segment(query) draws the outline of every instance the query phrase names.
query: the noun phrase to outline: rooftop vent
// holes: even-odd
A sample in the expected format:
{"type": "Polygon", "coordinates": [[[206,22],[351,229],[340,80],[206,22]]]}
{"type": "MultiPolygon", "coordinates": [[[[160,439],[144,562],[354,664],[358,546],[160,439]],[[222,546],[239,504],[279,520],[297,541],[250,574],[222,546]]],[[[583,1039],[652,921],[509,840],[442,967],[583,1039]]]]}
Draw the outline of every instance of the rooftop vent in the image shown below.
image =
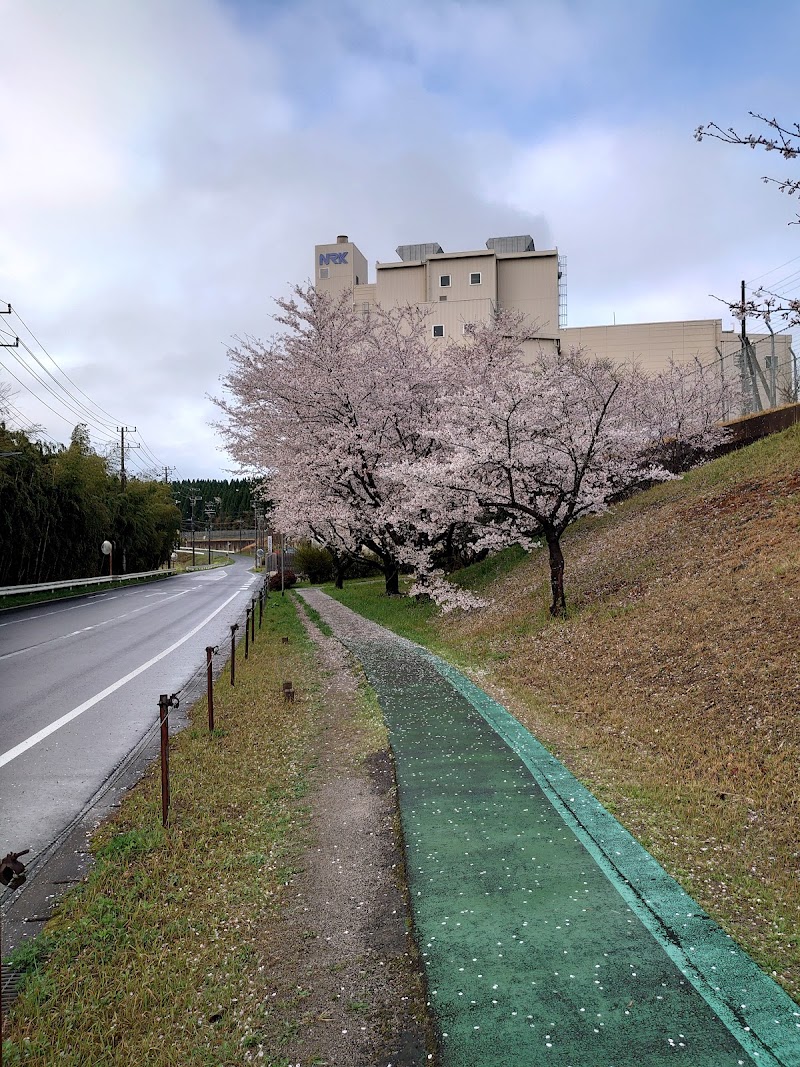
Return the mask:
{"type": "Polygon", "coordinates": [[[345,244],[349,243],[347,235],[338,235],[336,244],[345,244]]]}
{"type": "Polygon", "coordinates": [[[429,243],[402,245],[397,247],[396,252],[400,259],[404,262],[424,261],[430,256],[444,253],[442,247],[436,242],[429,243]]]}
{"type": "Polygon", "coordinates": [[[533,238],[529,235],[519,235],[515,236],[496,237],[486,240],[486,248],[492,250],[497,253],[518,253],[535,251],[533,238]]]}

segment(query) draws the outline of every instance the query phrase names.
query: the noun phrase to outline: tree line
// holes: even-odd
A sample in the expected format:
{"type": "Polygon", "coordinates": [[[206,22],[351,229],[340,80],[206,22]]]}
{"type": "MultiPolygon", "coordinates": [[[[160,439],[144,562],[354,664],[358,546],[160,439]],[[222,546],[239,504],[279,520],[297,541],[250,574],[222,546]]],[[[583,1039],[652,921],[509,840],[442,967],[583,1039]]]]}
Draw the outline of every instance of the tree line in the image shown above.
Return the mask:
{"type": "Polygon", "coordinates": [[[196,528],[202,528],[206,521],[206,506],[211,505],[214,509],[213,525],[218,528],[231,528],[241,520],[245,527],[253,528],[255,522],[253,508],[258,502],[253,495],[256,480],[247,478],[228,479],[187,479],[172,481],[170,485],[173,498],[180,510],[184,530],[190,526],[192,515],[192,498],[194,498],[194,517],[196,528]]]}
{"type": "Polygon", "coordinates": [[[401,570],[416,575],[412,593],[430,595],[446,608],[475,604],[472,596],[444,578],[454,567],[511,544],[548,546],[553,615],[566,611],[562,533],[581,517],[600,513],[631,490],[672,476],[711,453],[725,435],[718,425],[734,388],[697,362],[686,365],[670,363],[662,373],[648,377],[634,364],[621,367],[578,350],[565,352],[543,345],[531,352],[531,327],[520,314],[498,313],[490,322],[464,325],[463,337],[432,345],[427,314],[417,307],[356,311],[350,293],[334,298],[311,287],[297,287],[292,298],[278,301],[282,333],[268,344],[246,337],[229,350],[230,368],[216,403],[224,415],[218,426],[229,452],[245,470],[261,475],[275,504],[275,524],[327,548],[335,562],[361,557],[365,550],[381,562],[387,593],[398,593],[401,570]]]}
{"type": "Polygon", "coordinates": [[[129,478],[125,487],[107,459],[93,451],[85,425],[76,426],[68,446],[44,444],[0,421],[0,585],[29,584],[108,574],[111,557],[114,573],[153,570],[169,559],[178,536],[180,517],[167,483],[129,478]],[[112,556],[105,556],[100,547],[105,540],[114,544],[112,556]]]}

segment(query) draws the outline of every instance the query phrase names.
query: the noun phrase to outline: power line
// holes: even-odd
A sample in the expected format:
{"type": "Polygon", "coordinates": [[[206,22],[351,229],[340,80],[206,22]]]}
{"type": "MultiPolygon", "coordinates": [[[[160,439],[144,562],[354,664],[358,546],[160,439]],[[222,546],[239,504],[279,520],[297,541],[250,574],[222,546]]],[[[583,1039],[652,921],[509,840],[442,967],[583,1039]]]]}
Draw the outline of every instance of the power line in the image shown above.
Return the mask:
{"type": "Polygon", "coordinates": [[[88,396],[60,366],[22,318],[15,307],[12,312],[39,347],[45,354],[58,371],[74,388],[78,390],[101,415],[106,417],[110,423],[116,423],[118,420],[88,396]]]}
{"type": "Polygon", "coordinates": [[[753,281],[756,281],[767,276],[800,259],[800,256],[797,256],[781,264],[777,267],[765,272],[761,275],[757,276],[746,283],[748,288],[751,286],[753,281]]]}
{"type": "MultiPolygon", "coordinates": [[[[0,314],[13,315],[32,339],[56,371],[73,389],[65,385],[33,350],[0,320],[0,336],[12,339],[14,347],[21,346],[39,370],[41,374],[20,355],[12,353],[19,364],[51,399],[100,436],[115,432],[119,421],[85,392],[58,363],[9,302],[7,312],[0,310],[0,314]]],[[[10,368],[0,364],[14,379],[41,404],[68,425],[72,425],[72,420],[58,411],[33,388],[21,380],[10,368]]],[[[163,469],[165,465],[149,446],[140,433],[137,433],[139,443],[136,447],[140,447],[157,471],[163,469]]],[[[137,467],[143,474],[146,469],[142,463],[137,467]]],[[[124,459],[121,465],[124,470],[124,459]]]]}

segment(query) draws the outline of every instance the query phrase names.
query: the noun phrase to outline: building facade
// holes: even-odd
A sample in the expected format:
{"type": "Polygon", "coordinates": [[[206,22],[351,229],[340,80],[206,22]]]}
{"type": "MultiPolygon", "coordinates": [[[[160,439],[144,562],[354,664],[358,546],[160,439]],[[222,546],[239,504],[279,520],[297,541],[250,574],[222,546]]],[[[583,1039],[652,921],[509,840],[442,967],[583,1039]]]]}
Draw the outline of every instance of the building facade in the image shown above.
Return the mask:
{"type": "Polygon", "coordinates": [[[483,249],[447,253],[435,242],[397,247],[397,260],[376,263],[374,280],[369,282],[367,258],[344,234],[333,244],[316,245],[314,279],[318,288],[335,296],[352,291],[354,306],[365,313],[377,305],[387,309],[413,305],[426,310],[432,344],[463,336],[466,325],[488,320],[501,309],[523,313],[530,332],[522,347],[530,356],[539,348],[583,347],[589,353],[620,363],[635,361],[649,374],[664,370],[672,359],[682,363],[697,358],[705,366],[714,366],[722,376],[740,380],[744,411],[757,411],[778,405],[794,397],[797,386],[796,361],[789,334],[752,334],[744,345],[740,335],[722,329],[722,319],[693,320],[579,327],[566,327],[565,262],[556,249],[536,250],[530,235],[490,238],[483,249]]]}

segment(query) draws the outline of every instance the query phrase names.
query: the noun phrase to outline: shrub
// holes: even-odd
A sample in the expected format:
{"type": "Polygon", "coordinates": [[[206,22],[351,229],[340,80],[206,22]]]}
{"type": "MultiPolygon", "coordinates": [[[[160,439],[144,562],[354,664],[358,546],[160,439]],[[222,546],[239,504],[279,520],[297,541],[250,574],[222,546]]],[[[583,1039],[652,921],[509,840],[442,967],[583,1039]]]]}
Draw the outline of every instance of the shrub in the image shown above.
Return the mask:
{"type": "Polygon", "coordinates": [[[298,572],[307,576],[310,582],[314,584],[319,584],[332,581],[334,576],[334,561],[329,551],[325,548],[313,544],[309,542],[305,542],[296,548],[294,556],[294,564],[298,572]]]}
{"type": "Polygon", "coordinates": [[[292,587],[297,582],[297,577],[294,571],[290,569],[285,569],[282,577],[280,570],[278,571],[269,578],[269,591],[281,591],[282,579],[283,576],[283,586],[287,589],[292,587]]]}

